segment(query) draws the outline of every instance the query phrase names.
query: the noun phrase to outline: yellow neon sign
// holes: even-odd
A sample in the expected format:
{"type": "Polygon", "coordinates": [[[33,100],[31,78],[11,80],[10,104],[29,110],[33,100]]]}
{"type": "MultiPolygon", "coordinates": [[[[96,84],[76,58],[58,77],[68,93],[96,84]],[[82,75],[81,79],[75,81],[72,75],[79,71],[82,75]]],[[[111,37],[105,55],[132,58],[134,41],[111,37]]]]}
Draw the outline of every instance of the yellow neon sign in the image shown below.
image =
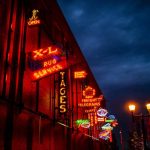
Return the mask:
{"type": "Polygon", "coordinates": [[[90,86],[86,87],[83,91],[83,96],[86,98],[93,98],[95,96],[96,92],[96,90],[90,86]]]}
{"type": "Polygon", "coordinates": [[[85,78],[87,74],[86,71],[77,71],[75,72],[74,73],[74,78],[76,79],[85,78]]]}
{"type": "Polygon", "coordinates": [[[65,79],[65,72],[60,72],[60,76],[61,80],[60,85],[60,89],[59,93],[60,93],[59,101],[59,105],[60,113],[65,113],[67,110],[66,106],[67,108],[66,102],[67,104],[67,93],[65,79]]]}
{"type": "Polygon", "coordinates": [[[41,22],[38,18],[37,14],[39,11],[34,9],[32,12],[32,16],[33,17],[29,18],[28,25],[32,26],[30,25],[36,25],[41,23],[41,22]]]}

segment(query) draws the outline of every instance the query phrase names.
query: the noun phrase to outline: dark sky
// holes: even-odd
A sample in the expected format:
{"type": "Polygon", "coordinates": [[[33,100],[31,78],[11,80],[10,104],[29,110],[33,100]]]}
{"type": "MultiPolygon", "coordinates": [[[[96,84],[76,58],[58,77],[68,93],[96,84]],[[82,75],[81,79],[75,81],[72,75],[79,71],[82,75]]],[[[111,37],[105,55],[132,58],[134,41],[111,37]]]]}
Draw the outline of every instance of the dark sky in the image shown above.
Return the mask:
{"type": "Polygon", "coordinates": [[[126,123],[126,118],[130,119],[129,114],[125,108],[126,105],[129,100],[135,100],[140,106],[144,108],[145,102],[150,100],[150,0],[57,0],[71,29],[97,81],[104,95],[107,100],[107,107],[110,113],[115,114],[119,121],[122,126],[128,126],[126,123]]]}

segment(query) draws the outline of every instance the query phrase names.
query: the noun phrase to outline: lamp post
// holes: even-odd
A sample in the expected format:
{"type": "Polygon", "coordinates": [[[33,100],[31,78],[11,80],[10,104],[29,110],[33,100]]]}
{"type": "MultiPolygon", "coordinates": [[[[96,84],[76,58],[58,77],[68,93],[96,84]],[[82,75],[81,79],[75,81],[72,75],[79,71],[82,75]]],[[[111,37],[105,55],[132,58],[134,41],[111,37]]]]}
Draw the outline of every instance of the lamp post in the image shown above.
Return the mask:
{"type": "Polygon", "coordinates": [[[150,103],[148,103],[147,102],[146,107],[150,115],[150,103]]]}
{"type": "Polygon", "coordinates": [[[135,120],[134,118],[136,117],[136,118],[140,117],[141,118],[142,132],[143,138],[143,142],[144,150],[148,150],[148,148],[146,142],[146,134],[144,122],[144,117],[149,117],[150,115],[150,103],[149,103],[145,105],[147,106],[146,107],[149,113],[148,115],[142,115],[144,114],[140,115],[135,115],[134,113],[136,106],[133,104],[131,104],[127,107],[129,107],[129,111],[131,112],[132,118],[133,123],[135,120]]]}
{"type": "Polygon", "coordinates": [[[133,114],[135,110],[135,105],[134,104],[130,104],[129,107],[130,113],[131,111],[132,120],[134,123],[134,114],[133,114]]]}

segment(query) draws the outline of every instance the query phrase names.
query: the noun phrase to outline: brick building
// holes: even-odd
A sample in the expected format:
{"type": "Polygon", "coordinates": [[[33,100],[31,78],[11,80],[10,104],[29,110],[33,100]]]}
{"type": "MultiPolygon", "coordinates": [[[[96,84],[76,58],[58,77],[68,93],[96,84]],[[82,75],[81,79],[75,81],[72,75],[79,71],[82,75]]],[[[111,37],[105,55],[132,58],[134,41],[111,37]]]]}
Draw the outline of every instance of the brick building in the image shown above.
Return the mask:
{"type": "MultiPolygon", "coordinates": [[[[86,111],[99,107],[105,108],[105,100],[99,87],[71,31],[56,1],[54,0],[25,0],[6,0],[0,2],[0,149],[3,150],[57,150],[66,149],[70,150],[89,149],[98,149],[106,147],[107,143],[94,140],[91,138],[98,134],[95,127],[93,126],[89,129],[77,129],[75,122],[78,119],[88,118],[89,113],[84,112],[88,105],[89,107],[86,111]],[[83,96],[91,97],[96,99],[97,103],[89,103],[84,107],[82,102],[83,96]]],[[[94,114],[90,113],[91,117],[94,114]]]]}

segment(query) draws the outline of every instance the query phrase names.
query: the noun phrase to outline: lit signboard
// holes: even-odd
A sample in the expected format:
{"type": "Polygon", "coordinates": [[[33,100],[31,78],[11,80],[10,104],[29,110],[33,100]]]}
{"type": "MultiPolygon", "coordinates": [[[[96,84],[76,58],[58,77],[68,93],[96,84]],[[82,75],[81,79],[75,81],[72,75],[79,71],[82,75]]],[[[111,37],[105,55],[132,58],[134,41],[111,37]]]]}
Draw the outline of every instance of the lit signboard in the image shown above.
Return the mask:
{"type": "Polygon", "coordinates": [[[115,116],[114,115],[110,115],[109,114],[108,119],[113,120],[115,120],[115,116]]]}
{"type": "Polygon", "coordinates": [[[77,71],[75,72],[74,73],[74,78],[77,79],[85,78],[87,74],[86,71],[77,71]]]}
{"type": "Polygon", "coordinates": [[[106,124],[101,127],[103,131],[104,130],[113,130],[113,128],[110,123],[108,123],[106,124]]]}
{"type": "Polygon", "coordinates": [[[101,117],[105,117],[108,113],[109,112],[105,109],[102,108],[98,109],[97,114],[97,115],[101,117]]]}
{"type": "Polygon", "coordinates": [[[28,63],[29,67],[32,71],[32,76],[33,80],[37,80],[49,75],[60,71],[66,68],[67,67],[66,58],[67,57],[62,56],[62,51],[59,47],[55,45],[52,45],[48,47],[44,49],[44,48],[39,49],[28,53],[28,63]]]}
{"type": "Polygon", "coordinates": [[[39,70],[33,71],[32,75],[33,73],[33,80],[37,80],[41,78],[45,77],[49,75],[57,72],[66,68],[67,66],[66,65],[66,61],[61,61],[63,62],[60,62],[50,67],[41,69],[39,70]]]}
{"type": "Polygon", "coordinates": [[[94,97],[96,93],[95,89],[90,86],[87,86],[83,91],[83,96],[86,98],[93,98],[94,97]]]}
{"type": "Polygon", "coordinates": [[[79,125],[89,123],[89,120],[87,119],[78,119],[80,120],[76,120],[76,124],[79,125]]]}
{"type": "Polygon", "coordinates": [[[90,126],[90,122],[86,123],[79,125],[84,128],[89,128],[90,126]]]}
{"type": "Polygon", "coordinates": [[[100,103],[102,99],[100,98],[102,97],[97,97],[99,98],[86,98],[82,99],[82,102],[77,104],[79,105],[77,106],[82,107],[95,107],[95,108],[100,106],[100,103]]]}
{"type": "Polygon", "coordinates": [[[38,70],[42,68],[47,68],[52,66],[56,64],[64,59],[63,57],[55,56],[48,58],[44,60],[38,60],[36,61],[29,58],[28,64],[30,69],[33,70],[38,70]]]}
{"type": "Polygon", "coordinates": [[[81,102],[86,102],[84,103],[89,102],[100,102],[101,100],[101,98],[86,98],[81,100],[83,101],[81,102]]]}
{"type": "Polygon", "coordinates": [[[59,49],[59,47],[55,45],[52,45],[46,48],[43,48],[35,50],[29,53],[29,57],[30,59],[35,61],[36,60],[42,60],[46,58],[49,58],[53,56],[57,56],[62,54],[62,51],[60,47],[59,49]]]}
{"type": "Polygon", "coordinates": [[[99,138],[106,140],[110,139],[111,133],[110,132],[112,131],[106,130],[105,130],[101,132],[100,131],[99,138]]]}
{"type": "Polygon", "coordinates": [[[39,11],[40,10],[35,10],[35,8],[32,12],[32,16],[33,17],[29,18],[28,24],[29,26],[34,25],[40,24],[41,22],[38,18],[37,14],[39,11]]]}
{"type": "Polygon", "coordinates": [[[79,119],[81,120],[76,120],[76,123],[79,127],[88,128],[90,127],[90,123],[88,119],[79,119]]]}
{"type": "Polygon", "coordinates": [[[96,109],[94,108],[92,109],[87,109],[86,108],[85,113],[95,113],[96,111],[96,109]]]}
{"type": "Polygon", "coordinates": [[[59,98],[59,112],[61,113],[65,113],[67,110],[67,94],[66,83],[66,79],[65,75],[66,77],[66,72],[62,71],[60,73],[60,83],[59,98]]]}
{"type": "Polygon", "coordinates": [[[90,102],[88,103],[79,103],[78,106],[81,107],[99,107],[100,106],[100,102],[90,102]]]}
{"type": "Polygon", "coordinates": [[[98,122],[105,122],[105,118],[103,117],[99,117],[97,118],[98,122]]]}

